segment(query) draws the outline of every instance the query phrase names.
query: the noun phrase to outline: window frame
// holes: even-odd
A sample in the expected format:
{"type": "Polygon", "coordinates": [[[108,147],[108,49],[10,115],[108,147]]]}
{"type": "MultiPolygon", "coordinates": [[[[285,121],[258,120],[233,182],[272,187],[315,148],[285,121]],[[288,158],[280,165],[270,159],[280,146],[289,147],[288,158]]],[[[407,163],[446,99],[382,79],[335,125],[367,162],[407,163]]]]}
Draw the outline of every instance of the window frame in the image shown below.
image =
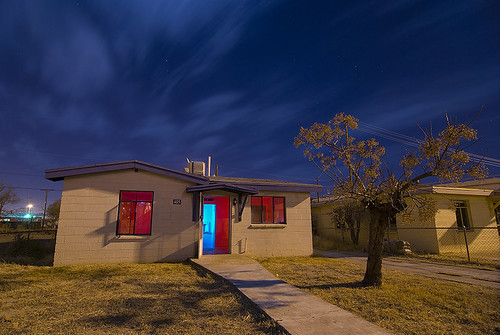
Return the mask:
{"type": "Polygon", "coordinates": [[[497,225],[497,228],[499,236],[500,236],[500,206],[498,206],[493,209],[493,210],[497,225]]]}
{"type": "Polygon", "coordinates": [[[455,209],[455,213],[457,228],[459,230],[472,230],[472,219],[470,213],[470,209],[469,204],[467,200],[453,200],[454,205],[455,209]],[[464,225],[464,224],[463,218],[465,213],[467,224],[468,225],[464,225]],[[460,214],[460,221],[459,218],[459,212],[460,214]],[[463,204],[464,205],[459,205],[459,204],[463,204]]]}
{"type": "Polygon", "coordinates": [[[285,225],[287,224],[286,211],[286,197],[282,196],[252,196],[250,200],[251,208],[251,224],[256,224],[260,225],[261,224],[263,225],[268,224],[285,225]],[[271,212],[273,216],[273,218],[272,222],[264,222],[264,217],[265,217],[264,213],[263,198],[270,198],[272,199],[271,203],[272,205],[271,212]],[[275,199],[282,199],[283,201],[283,222],[276,222],[275,211],[275,199]],[[261,220],[260,222],[254,222],[253,207],[254,207],[253,203],[253,199],[255,199],[256,198],[260,198],[260,202],[261,212],[260,216],[261,220]]]}
{"type": "Polygon", "coordinates": [[[151,236],[152,230],[152,226],[154,198],[154,191],[126,190],[120,190],[119,196],[118,213],[118,217],[116,227],[116,236],[151,236]],[[149,233],[136,233],[137,207],[138,203],[150,203],[151,207],[150,213],[149,233]],[[122,205],[122,203],[132,203],[134,211],[133,220],[133,233],[120,233],[120,216],[122,205]],[[151,201],[137,201],[137,193],[151,193],[151,201]],[[132,192],[136,193],[136,200],[122,200],[122,194],[125,192],[132,192]]]}

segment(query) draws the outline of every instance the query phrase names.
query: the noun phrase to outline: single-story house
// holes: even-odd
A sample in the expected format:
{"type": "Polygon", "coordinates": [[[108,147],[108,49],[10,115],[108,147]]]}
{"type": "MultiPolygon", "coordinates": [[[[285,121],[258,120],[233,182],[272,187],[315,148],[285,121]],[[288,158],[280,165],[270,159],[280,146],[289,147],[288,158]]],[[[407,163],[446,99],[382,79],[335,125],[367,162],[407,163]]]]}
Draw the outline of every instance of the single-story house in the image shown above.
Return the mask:
{"type": "Polygon", "coordinates": [[[398,235],[400,239],[410,241],[413,249],[442,254],[453,254],[466,255],[468,247],[471,257],[498,258],[500,253],[500,178],[488,178],[488,179],[436,185],[430,186],[424,189],[437,203],[438,210],[433,220],[423,223],[416,221],[409,224],[398,223],[398,235]],[[467,245],[464,241],[467,237],[467,245]]]}
{"type": "Polygon", "coordinates": [[[275,256],[304,256],[312,254],[310,192],[321,192],[322,186],[271,180],[204,176],[204,163],[194,162],[184,172],[135,160],[128,161],[46,170],[45,177],[53,181],[63,181],[63,187],[54,261],[54,265],[85,263],[110,263],[131,262],[140,263],[181,261],[206,254],[242,254],[260,257],[275,256]]]}
{"type": "MultiPolygon", "coordinates": [[[[436,201],[438,210],[433,219],[426,222],[420,222],[416,217],[411,220],[403,220],[401,215],[397,216],[396,222],[390,223],[390,230],[386,233],[389,240],[402,240],[410,242],[412,250],[433,253],[466,255],[468,246],[471,256],[478,257],[498,257],[500,253],[500,177],[458,183],[427,186],[421,189],[422,194],[428,194],[436,201]],[[467,247],[465,242],[467,236],[467,247]]],[[[312,220],[315,245],[319,247],[330,248],[352,245],[349,232],[345,226],[335,220],[332,214],[333,208],[343,205],[339,200],[326,196],[312,202],[312,220]]],[[[361,222],[359,236],[359,247],[366,247],[368,240],[369,215],[365,212],[361,216],[361,222]]]]}
{"type": "MultiPolygon", "coordinates": [[[[351,230],[346,223],[339,218],[332,214],[334,210],[338,210],[346,205],[350,201],[329,195],[325,195],[311,200],[311,209],[313,233],[313,243],[315,248],[328,250],[337,248],[350,249],[366,249],[369,237],[369,225],[370,217],[368,211],[360,208],[355,208],[355,213],[351,212],[345,214],[355,217],[352,229],[358,232],[355,238],[351,235],[351,230]]],[[[386,238],[390,240],[398,240],[397,236],[396,221],[389,224],[389,229],[386,233],[386,238]]]]}

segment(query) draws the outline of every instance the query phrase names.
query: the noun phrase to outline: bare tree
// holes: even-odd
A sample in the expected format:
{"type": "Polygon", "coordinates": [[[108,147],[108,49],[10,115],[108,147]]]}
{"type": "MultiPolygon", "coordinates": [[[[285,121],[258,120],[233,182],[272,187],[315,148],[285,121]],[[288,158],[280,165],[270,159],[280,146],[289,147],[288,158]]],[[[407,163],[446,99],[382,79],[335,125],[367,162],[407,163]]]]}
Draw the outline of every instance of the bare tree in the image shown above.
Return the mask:
{"type": "Polygon", "coordinates": [[[3,183],[0,182],[0,215],[4,213],[5,206],[9,204],[14,204],[19,202],[20,200],[15,193],[12,187],[11,186],[7,186],[3,183]]]}
{"type": "Polygon", "coordinates": [[[333,221],[340,225],[344,229],[346,226],[350,234],[351,240],[354,245],[359,245],[359,236],[361,228],[361,218],[364,211],[364,208],[359,202],[351,200],[345,201],[341,201],[341,205],[333,208],[332,213],[333,221]]]}
{"type": "Polygon", "coordinates": [[[469,126],[472,121],[467,124],[460,124],[447,119],[447,125],[436,137],[431,129],[422,129],[423,139],[417,141],[419,147],[414,151],[407,151],[400,162],[402,170],[399,176],[382,161],[386,150],[373,138],[357,142],[350,132],[358,127],[358,120],[351,115],[337,114],[326,124],[315,123],[309,128],[302,128],[294,143],[296,147],[305,146],[304,155],[316,164],[333,182],[333,194],[340,197],[351,198],[361,203],[370,213],[370,228],[367,265],[363,283],[367,286],[380,286],[382,282],[382,256],[384,232],[388,225],[388,218],[404,211],[408,207],[405,197],[415,197],[417,208],[428,208],[425,198],[418,198],[415,192],[420,181],[425,178],[436,176],[442,181],[458,181],[465,175],[481,178],[486,177],[487,171],[482,163],[471,163],[468,155],[464,150],[477,141],[477,131],[469,126]]]}
{"type": "Polygon", "coordinates": [[[47,209],[47,213],[50,217],[54,219],[54,221],[58,221],[59,217],[61,203],[61,199],[54,201],[53,203],[49,205],[47,209]]]}

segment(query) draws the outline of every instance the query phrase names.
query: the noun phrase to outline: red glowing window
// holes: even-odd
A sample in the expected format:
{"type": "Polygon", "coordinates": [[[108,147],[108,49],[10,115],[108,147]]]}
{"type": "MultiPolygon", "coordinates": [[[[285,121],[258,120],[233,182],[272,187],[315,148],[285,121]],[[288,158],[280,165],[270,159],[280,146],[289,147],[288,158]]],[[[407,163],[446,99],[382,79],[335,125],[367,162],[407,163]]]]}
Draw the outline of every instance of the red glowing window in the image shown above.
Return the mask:
{"type": "Polygon", "coordinates": [[[285,198],[281,197],[263,197],[257,196],[251,198],[251,217],[252,223],[286,223],[285,216],[285,198]]]}
{"type": "Polygon", "coordinates": [[[117,231],[117,235],[150,235],[151,233],[152,214],[153,202],[153,192],[120,191],[120,198],[117,231]]]}
{"type": "Polygon", "coordinates": [[[273,199],[274,203],[274,222],[277,223],[285,223],[285,205],[284,198],[275,198],[273,199]]]}

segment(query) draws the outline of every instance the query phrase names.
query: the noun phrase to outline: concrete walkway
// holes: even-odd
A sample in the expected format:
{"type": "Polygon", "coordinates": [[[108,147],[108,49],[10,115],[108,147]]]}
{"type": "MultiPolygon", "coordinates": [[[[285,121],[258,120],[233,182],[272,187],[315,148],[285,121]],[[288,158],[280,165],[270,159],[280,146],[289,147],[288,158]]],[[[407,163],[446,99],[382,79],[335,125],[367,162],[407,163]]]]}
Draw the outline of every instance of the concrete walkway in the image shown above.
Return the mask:
{"type": "Polygon", "coordinates": [[[262,310],[290,333],[295,335],[318,334],[340,334],[344,335],[355,334],[365,335],[374,334],[390,334],[389,332],[340,308],[284,282],[275,277],[257,262],[245,256],[233,255],[213,255],[191,260],[192,262],[229,281],[241,292],[250,299],[262,310]]]}
{"type": "MultiPolygon", "coordinates": [[[[491,269],[479,269],[470,267],[439,264],[416,260],[406,260],[395,257],[388,257],[383,259],[383,269],[388,269],[414,273],[424,276],[457,282],[469,284],[486,286],[500,289],[500,271],[491,269]]],[[[360,264],[366,264],[367,256],[362,254],[321,250],[315,249],[314,252],[325,257],[335,258],[360,264]]]]}

